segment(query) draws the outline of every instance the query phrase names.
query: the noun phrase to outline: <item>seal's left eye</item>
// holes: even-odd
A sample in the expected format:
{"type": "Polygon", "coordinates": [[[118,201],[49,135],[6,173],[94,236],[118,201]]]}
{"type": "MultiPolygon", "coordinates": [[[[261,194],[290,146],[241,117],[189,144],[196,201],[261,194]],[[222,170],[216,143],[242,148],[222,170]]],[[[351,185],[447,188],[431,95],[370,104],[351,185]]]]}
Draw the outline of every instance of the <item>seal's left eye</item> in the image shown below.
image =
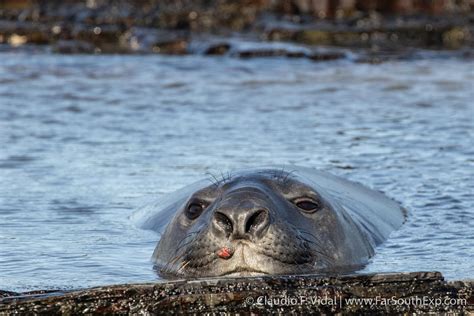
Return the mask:
{"type": "Polygon", "coordinates": [[[200,216],[204,209],[204,205],[200,203],[196,203],[194,202],[190,204],[189,204],[187,208],[185,213],[188,218],[192,220],[193,220],[200,216]]]}
{"type": "Polygon", "coordinates": [[[320,209],[320,205],[318,202],[311,199],[300,199],[293,202],[299,208],[305,212],[310,213],[312,213],[317,211],[320,209]]]}

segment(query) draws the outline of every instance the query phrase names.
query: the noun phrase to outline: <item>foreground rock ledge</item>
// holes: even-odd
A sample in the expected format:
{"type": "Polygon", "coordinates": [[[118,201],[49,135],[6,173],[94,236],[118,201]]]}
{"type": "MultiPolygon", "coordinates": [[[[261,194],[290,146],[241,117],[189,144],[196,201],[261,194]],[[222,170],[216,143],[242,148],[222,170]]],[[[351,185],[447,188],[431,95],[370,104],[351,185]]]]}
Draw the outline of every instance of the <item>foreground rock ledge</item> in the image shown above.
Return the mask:
{"type": "Polygon", "coordinates": [[[204,313],[237,312],[243,314],[255,313],[260,314],[317,313],[415,313],[419,314],[432,313],[469,314],[474,312],[473,281],[446,282],[440,272],[415,272],[413,273],[379,274],[340,276],[318,276],[314,275],[296,276],[278,276],[243,278],[214,278],[156,283],[115,285],[68,292],[64,293],[54,292],[39,294],[24,294],[0,298],[0,315],[23,314],[137,314],[204,313]]]}

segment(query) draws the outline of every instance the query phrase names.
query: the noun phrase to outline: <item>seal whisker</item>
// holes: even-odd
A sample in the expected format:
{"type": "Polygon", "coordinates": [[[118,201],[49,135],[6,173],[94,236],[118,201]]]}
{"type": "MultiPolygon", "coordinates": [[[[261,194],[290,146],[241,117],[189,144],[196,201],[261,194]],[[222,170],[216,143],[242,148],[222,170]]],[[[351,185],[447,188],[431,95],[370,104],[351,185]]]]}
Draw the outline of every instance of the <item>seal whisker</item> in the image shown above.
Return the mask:
{"type": "Polygon", "coordinates": [[[176,255],[169,261],[170,264],[174,264],[175,263],[180,259],[184,257],[184,253],[176,253],[175,251],[176,255]]]}
{"type": "Polygon", "coordinates": [[[191,240],[185,241],[189,238],[192,237],[192,236],[197,234],[197,232],[193,232],[195,233],[191,233],[184,237],[178,244],[176,250],[175,248],[175,253],[176,253],[181,249],[187,245],[188,245],[196,240],[197,239],[193,238],[191,240]]]}
{"type": "Polygon", "coordinates": [[[179,251],[193,242],[195,240],[191,240],[191,241],[185,243],[177,247],[174,252],[175,252],[175,254],[179,252],[179,251]]]}
{"type": "Polygon", "coordinates": [[[282,181],[284,177],[285,173],[284,167],[280,169],[276,170],[273,172],[272,173],[273,176],[276,181],[283,183],[282,181]]]}
{"type": "Polygon", "coordinates": [[[209,172],[207,172],[206,175],[208,175],[210,178],[207,179],[210,181],[217,189],[219,185],[219,181],[218,179],[213,173],[209,172]]]}
{"type": "Polygon", "coordinates": [[[304,237],[305,236],[300,236],[300,238],[301,238],[307,242],[308,242],[311,247],[311,250],[329,260],[332,260],[331,256],[326,252],[325,252],[321,246],[321,242],[319,238],[313,234],[310,233],[302,229],[299,229],[298,232],[304,234],[310,235],[314,240],[309,239],[304,237]]]}
{"type": "Polygon", "coordinates": [[[312,252],[311,257],[314,257],[314,254],[318,254],[319,255],[321,260],[325,261],[325,263],[329,263],[333,261],[332,260],[331,256],[322,250],[319,244],[313,241],[312,241],[305,239],[304,239],[311,247],[310,246],[311,252],[312,252]]]}
{"type": "Polygon", "coordinates": [[[292,170],[288,172],[287,171],[286,175],[283,180],[283,184],[286,185],[288,181],[290,176],[296,172],[296,170],[292,170]]]}
{"type": "Polygon", "coordinates": [[[314,242],[308,241],[312,247],[311,246],[311,251],[320,255],[325,259],[331,261],[333,260],[331,256],[320,247],[320,245],[314,242]]]}
{"type": "Polygon", "coordinates": [[[185,237],[184,236],[178,244],[178,248],[181,244],[181,243],[198,234],[198,232],[192,232],[188,233],[185,237]]]}
{"type": "MultiPolygon", "coordinates": [[[[309,235],[314,238],[315,241],[320,242],[321,242],[320,238],[313,234],[302,229],[298,229],[296,230],[300,233],[309,235]]],[[[302,238],[308,241],[312,242],[314,242],[302,236],[299,236],[302,238]]]]}
{"type": "Polygon", "coordinates": [[[177,253],[177,251],[174,253],[176,254],[172,259],[167,262],[167,265],[173,265],[180,259],[184,257],[184,253],[177,253]]]}
{"type": "Polygon", "coordinates": [[[163,273],[172,273],[174,270],[173,271],[172,267],[177,261],[183,257],[183,255],[177,255],[168,262],[160,269],[162,272],[163,273]]]}
{"type": "Polygon", "coordinates": [[[187,261],[183,261],[183,262],[178,269],[178,273],[179,273],[192,261],[188,260],[187,261]]]}

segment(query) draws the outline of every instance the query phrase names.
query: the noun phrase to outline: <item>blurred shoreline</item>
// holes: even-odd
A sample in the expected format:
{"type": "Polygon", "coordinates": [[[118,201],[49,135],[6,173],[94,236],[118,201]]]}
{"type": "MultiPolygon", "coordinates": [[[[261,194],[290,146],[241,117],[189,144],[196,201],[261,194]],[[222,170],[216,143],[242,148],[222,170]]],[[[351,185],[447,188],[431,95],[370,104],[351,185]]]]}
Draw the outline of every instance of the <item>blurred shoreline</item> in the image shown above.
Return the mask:
{"type": "Polygon", "coordinates": [[[359,0],[316,0],[203,1],[167,1],[145,0],[136,1],[122,0],[115,1],[87,0],[48,1],[42,0],[0,0],[0,51],[44,50],[55,53],[110,54],[161,54],[184,55],[188,54],[229,55],[246,58],[278,56],[296,58],[308,58],[315,61],[322,61],[347,58],[349,52],[356,53],[355,61],[378,63],[386,60],[418,58],[421,50],[448,51],[450,55],[471,58],[474,45],[474,0],[442,0],[438,1],[418,0],[387,0],[381,1],[359,0]]]}

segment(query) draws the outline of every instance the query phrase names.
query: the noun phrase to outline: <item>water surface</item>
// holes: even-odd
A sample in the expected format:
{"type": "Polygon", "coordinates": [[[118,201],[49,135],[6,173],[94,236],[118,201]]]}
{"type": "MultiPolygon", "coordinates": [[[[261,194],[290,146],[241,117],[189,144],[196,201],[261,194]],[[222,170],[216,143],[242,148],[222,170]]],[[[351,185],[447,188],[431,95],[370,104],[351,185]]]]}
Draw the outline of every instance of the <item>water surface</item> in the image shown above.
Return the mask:
{"type": "Polygon", "coordinates": [[[378,65],[358,64],[347,61],[316,63],[306,60],[272,58],[248,60],[229,58],[142,56],[65,56],[42,54],[0,53],[0,289],[21,291],[51,288],[74,288],[115,283],[151,281],[157,279],[149,260],[159,236],[134,227],[128,217],[132,211],[147,201],[179,188],[212,172],[274,164],[294,164],[322,169],[380,190],[403,204],[410,211],[408,222],[382,246],[364,272],[438,270],[449,279],[472,278],[474,269],[474,114],[473,63],[465,60],[444,58],[386,63],[378,65]]]}

